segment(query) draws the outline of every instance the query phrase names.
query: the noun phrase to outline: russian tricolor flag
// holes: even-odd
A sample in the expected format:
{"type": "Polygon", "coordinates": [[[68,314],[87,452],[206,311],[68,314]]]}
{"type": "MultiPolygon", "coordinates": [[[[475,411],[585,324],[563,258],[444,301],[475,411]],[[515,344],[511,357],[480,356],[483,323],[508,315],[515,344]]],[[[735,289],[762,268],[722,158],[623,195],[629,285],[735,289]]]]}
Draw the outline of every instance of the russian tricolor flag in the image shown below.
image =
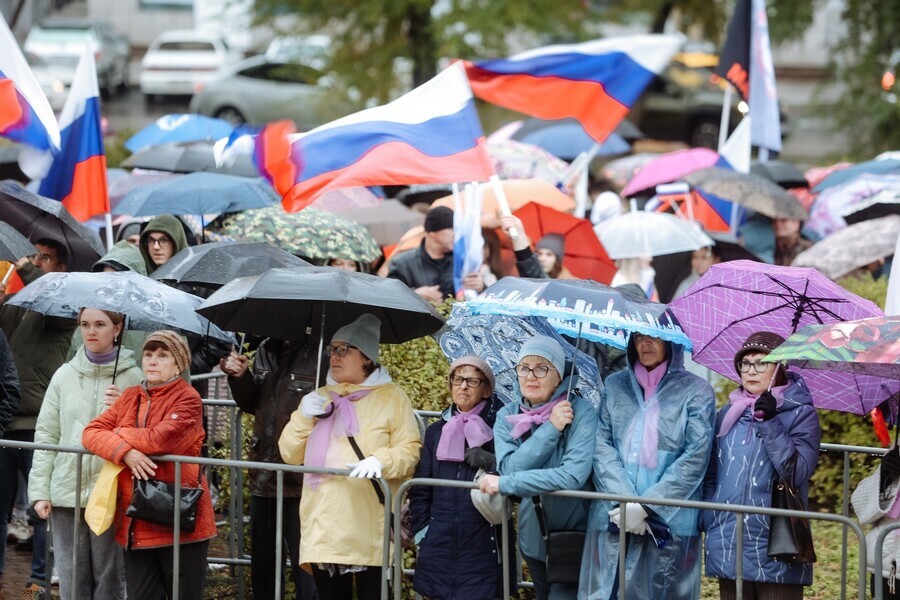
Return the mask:
{"type": "Polygon", "coordinates": [[[61,135],[61,151],[54,159],[49,171],[40,184],[38,194],[61,201],[75,218],[83,222],[94,216],[109,212],[106,165],[102,133],[99,90],[93,53],[91,46],[87,44],[77,66],[69,94],[60,117],[61,135]]]}
{"type": "Polygon", "coordinates": [[[541,119],[575,118],[597,142],[603,142],[622,120],[655,76],[663,70],[684,40],[683,36],[650,34],[606,39],[578,44],[546,46],[518,54],[509,58],[465,63],[473,94],[485,101],[541,119]]]}
{"type": "Polygon", "coordinates": [[[42,151],[58,151],[60,143],[60,134],[54,114],[46,97],[35,78],[5,21],[0,18],[0,135],[42,151]]]}
{"type": "Polygon", "coordinates": [[[257,137],[255,155],[258,168],[282,195],[285,209],[293,212],[304,208],[327,190],[349,187],[396,184],[443,183],[487,180],[494,170],[486,149],[484,136],[462,64],[454,64],[429,81],[389,104],[355,113],[302,134],[291,133],[283,123],[270,125],[257,137]]]}

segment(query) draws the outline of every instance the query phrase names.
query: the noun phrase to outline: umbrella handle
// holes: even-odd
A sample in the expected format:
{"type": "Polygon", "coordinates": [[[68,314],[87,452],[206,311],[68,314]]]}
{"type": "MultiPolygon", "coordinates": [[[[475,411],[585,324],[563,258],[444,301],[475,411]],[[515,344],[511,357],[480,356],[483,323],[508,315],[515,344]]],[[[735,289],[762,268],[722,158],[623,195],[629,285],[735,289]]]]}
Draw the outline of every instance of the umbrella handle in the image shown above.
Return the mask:
{"type": "Polygon", "coordinates": [[[569,373],[569,381],[566,396],[567,401],[572,389],[574,378],[575,363],[577,358],[578,347],[581,339],[582,334],[583,322],[579,322],[579,328],[578,335],[575,341],[575,351],[572,358],[572,361],[569,373]]]}

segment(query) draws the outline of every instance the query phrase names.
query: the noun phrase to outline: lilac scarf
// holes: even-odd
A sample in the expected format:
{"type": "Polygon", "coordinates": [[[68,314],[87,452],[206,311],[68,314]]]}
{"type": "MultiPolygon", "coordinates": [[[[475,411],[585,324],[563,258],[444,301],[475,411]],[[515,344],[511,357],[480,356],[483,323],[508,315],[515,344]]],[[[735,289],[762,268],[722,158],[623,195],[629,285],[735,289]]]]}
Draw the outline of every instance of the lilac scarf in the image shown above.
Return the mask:
{"type": "Polygon", "coordinates": [[[550,419],[552,409],[563,399],[564,395],[560,395],[556,399],[534,408],[526,408],[524,405],[520,407],[521,412],[514,415],[506,415],[506,420],[513,426],[510,435],[512,440],[520,437],[531,430],[532,425],[541,425],[550,419]]]}
{"type": "MultiPolygon", "coordinates": [[[[307,441],[304,459],[304,466],[322,467],[326,465],[327,453],[333,437],[356,435],[359,431],[359,422],[355,407],[353,403],[369,394],[372,390],[365,389],[355,391],[343,396],[334,391],[328,391],[332,401],[332,411],[327,417],[317,418],[307,441]]],[[[326,475],[306,473],[304,477],[304,483],[316,490],[326,475]]]]}
{"type": "Polygon", "coordinates": [[[442,429],[441,437],[436,450],[436,455],[439,460],[462,462],[464,458],[466,442],[470,447],[480,447],[493,438],[493,431],[483,420],[480,415],[487,403],[483,401],[467,412],[459,412],[449,419],[442,429]]]}
{"type": "MultiPolygon", "coordinates": [[[[723,437],[727,435],[730,430],[747,409],[752,409],[760,394],[750,394],[742,387],[731,392],[729,396],[729,407],[724,417],[717,437],[723,437]]],[[[776,406],[781,407],[783,403],[784,399],[783,395],[787,385],[771,387],[771,391],[776,400],[776,406]]]]}
{"type": "Polygon", "coordinates": [[[657,464],[658,438],[659,434],[658,430],[660,406],[655,392],[667,371],[669,361],[663,361],[652,370],[648,370],[644,365],[638,362],[635,366],[634,374],[644,393],[644,401],[646,405],[643,426],[640,459],[640,464],[645,467],[655,468],[657,464]]]}

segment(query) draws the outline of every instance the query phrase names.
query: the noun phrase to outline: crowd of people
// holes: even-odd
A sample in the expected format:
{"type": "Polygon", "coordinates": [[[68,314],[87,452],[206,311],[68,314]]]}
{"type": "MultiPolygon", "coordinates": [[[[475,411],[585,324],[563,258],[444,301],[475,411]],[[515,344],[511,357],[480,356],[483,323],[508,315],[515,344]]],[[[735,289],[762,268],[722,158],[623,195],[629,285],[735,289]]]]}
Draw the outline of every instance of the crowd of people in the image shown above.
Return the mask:
{"type": "MultiPolygon", "coordinates": [[[[736,597],[736,514],[654,504],[654,500],[700,500],[768,508],[775,479],[790,477],[805,502],[810,477],[816,468],[821,431],[807,387],[799,376],[761,360],[784,340],[775,333],[759,330],[733,351],[735,375],[742,383],[716,415],[712,386],[686,370],[682,345],[634,332],[622,357],[604,357],[604,389],[599,408],[580,396],[574,360],[556,339],[538,335],[524,342],[517,353],[515,401],[505,404],[497,397],[495,373],[483,358],[472,354],[452,361],[446,386],[450,404],[426,429],[405,393],[379,361],[381,322],[370,313],[342,324],[319,355],[319,344],[270,337],[255,344],[253,353],[172,331],[124,331],[122,315],[85,306],[75,321],[45,316],[6,304],[0,310],[0,376],[5,399],[0,400],[0,438],[7,440],[85,447],[93,456],[84,459],[77,482],[74,454],[0,447],[0,514],[11,515],[19,493],[26,493],[33,521],[33,560],[28,589],[47,589],[46,522],[50,521],[61,598],[170,598],[176,578],[181,599],[204,598],[207,554],[216,529],[208,476],[198,464],[182,463],[181,486],[202,490],[189,529],[181,528],[178,570],[173,572],[174,527],[142,518],[133,506],[146,481],[175,482],[175,464],[150,457],[168,454],[200,456],[205,435],[201,393],[190,384],[190,375],[221,368],[237,406],[254,419],[247,460],[349,471],[349,475],[285,474],[282,489],[282,549],[298,599],[378,598],[383,577],[384,481],[394,493],[408,477],[477,482],[478,490],[415,485],[409,495],[409,527],[416,558],[413,588],[425,598],[502,598],[505,582],[516,589],[516,565],[502,562],[502,522],[511,528],[509,557],[518,545],[539,600],[568,598],[613,599],[624,586],[627,599],[699,599],[702,561],[724,599],[736,597]],[[119,466],[113,524],[98,536],[79,513],[106,464],[119,466]],[[594,501],[550,494],[561,490],[597,492],[642,499],[638,502],[594,501]],[[625,553],[625,580],[619,580],[619,557],[625,553]]],[[[453,211],[436,207],[426,214],[422,244],[392,260],[388,273],[431,302],[453,296],[453,211]]],[[[742,523],[744,598],[799,599],[812,580],[812,566],[767,557],[768,518],[753,514],[742,523]]],[[[276,556],[278,488],[274,471],[254,469],[249,476],[252,597],[276,598],[276,556]]],[[[180,220],[164,214],[121,241],[95,265],[95,270],[154,272],[189,244],[180,220]]],[[[551,233],[532,245],[524,234],[512,240],[518,273],[530,277],[572,277],[563,266],[564,239],[551,233]]],[[[26,276],[66,270],[65,247],[49,239],[35,243],[40,254],[20,264],[26,276]]],[[[650,266],[640,259],[620,266],[619,284],[639,295],[654,296],[644,271],[650,266]]],[[[463,286],[481,292],[494,275],[488,254],[483,269],[464,276],[463,286]]],[[[713,249],[693,253],[694,279],[719,258],[713,249]]],[[[325,265],[365,271],[359,262],[335,255],[325,265]]],[[[502,229],[523,228],[516,216],[501,218],[502,229]]]]}

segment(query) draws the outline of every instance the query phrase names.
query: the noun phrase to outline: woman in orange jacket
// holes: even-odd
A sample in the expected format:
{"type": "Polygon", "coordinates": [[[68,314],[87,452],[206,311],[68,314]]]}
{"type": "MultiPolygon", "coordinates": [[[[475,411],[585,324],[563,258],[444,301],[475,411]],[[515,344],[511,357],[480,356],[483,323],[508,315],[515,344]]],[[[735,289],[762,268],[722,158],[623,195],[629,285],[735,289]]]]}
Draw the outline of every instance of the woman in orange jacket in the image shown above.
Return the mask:
{"type": "MultiPolygon", "coordinates": [[[[162,330],[148,336],[143,347],[142,366],[145,378],[144,383],[126,389],[109,409],[86,426],[81,440],[86,449],[108,461],[127,467],[119,475],[115,525],[117,542],[125,548],[125,573],[127,598],[134,600],[173,597],[174,528],[126,516],[125,510],[131,502],[134,478],[174,482],[175,463],[151,460],[150,456],[169,454],[199,456],[204,438],[201,400],[198,393],[179,376],[190,363],[190,351],[184,339],[174,331],[162,330]]],[[[207,481],[196,464],[182,463],[181,484],[185,487],[196,487],[199,481],[203,492],[198,502],[194,532],[182,531],[180,536],[179,597],[184,600],[202,599],[206,577],[205,565],[209,540],[217,534],[207,481]]]]}

